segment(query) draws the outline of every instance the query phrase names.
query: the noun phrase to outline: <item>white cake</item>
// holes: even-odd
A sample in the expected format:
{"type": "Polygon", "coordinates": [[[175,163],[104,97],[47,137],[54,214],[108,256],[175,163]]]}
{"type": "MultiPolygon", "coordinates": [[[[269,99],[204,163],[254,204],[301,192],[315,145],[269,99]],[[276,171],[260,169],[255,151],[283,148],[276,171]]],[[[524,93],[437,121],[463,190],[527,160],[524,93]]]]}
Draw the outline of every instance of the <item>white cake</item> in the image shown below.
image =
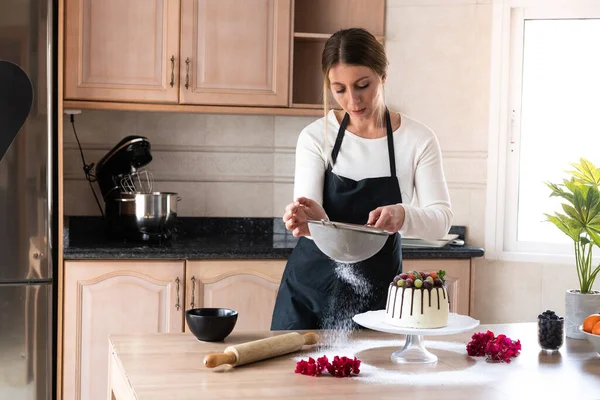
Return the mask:
{"type": "Polygon", "coordinates": [[[437,328],[447,326],[448,322],[449,304],[447,289],[445,285],[425,288],[425,286],[418,288],[414,287],[398,286],[396,280],[389,285],[386,307],[385,322],[391,325],[408,328],[437,328]]]}

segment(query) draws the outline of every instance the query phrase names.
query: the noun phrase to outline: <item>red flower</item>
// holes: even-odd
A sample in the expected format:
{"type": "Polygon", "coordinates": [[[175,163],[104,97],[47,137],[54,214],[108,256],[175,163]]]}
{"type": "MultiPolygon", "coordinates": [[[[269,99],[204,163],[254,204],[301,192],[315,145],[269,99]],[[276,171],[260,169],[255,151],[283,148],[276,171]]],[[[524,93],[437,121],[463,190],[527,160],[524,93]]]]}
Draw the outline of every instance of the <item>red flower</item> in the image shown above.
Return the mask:
{"type": "Polygon", "coordinates": [[[521,349],[520,340],[513,341],[505,335],[500,333],[496,338],[492,332],[488,330],[485,334],[481,333],[474,334],[471,341],[467,345],[467,353],[471,356],[487,356],[487,360],[500,361],[510,363],[511,359],[518,356],[521,349]]]}
{"type": "Polygon", "coordinates": [[[335,356],[332,363],[327,365],[327,369],[330,374],[336,377],[343,377],[350,376],[352,373],[357,374],[361,371],[359,369],[361,361],[356,358],[352,359],[344,357],[335,356]]]}
{"type": "Polygon", "coordinates": [[[299,373],[305,375],[316,376],[322,373],[329,363],[327,358],[328,357],[325,356],[318,358],[316,362],[312,357],[309,357],[308,362],[303,360],[297,362],[296,367],[295,373],[299,373]]]}
{"type": "Polygon", "coordinates": [[[326,368],[330,374],[336,377],[345,377],[349,376],[353,373],[358,375],[361,361],[356,358],[352,359],[344,357],[335,356],[331,364],[326,356],[322,356],[315,361],[312,357],[309,357],[308,361],[302,360],[297,363],[295,373],[299,373],[304,375],[317,376],[321,374],[326,368]]]}
{"type": "Polygon", "coordinates": [[[329,364],[329,362],[328,358],[324,355],[316,360],[319,367],[319,371],[321,372],[325,370],[327,365],[329,364]]]}
{"type": "Polygon", "coordinates": [[[467,344],[467,353],[471,356],[484,356],[486,347],[489,341],[494,339],[494,333],[488,330],[486,333],[477,333],[472,336],[472,341],[467,344]]]}

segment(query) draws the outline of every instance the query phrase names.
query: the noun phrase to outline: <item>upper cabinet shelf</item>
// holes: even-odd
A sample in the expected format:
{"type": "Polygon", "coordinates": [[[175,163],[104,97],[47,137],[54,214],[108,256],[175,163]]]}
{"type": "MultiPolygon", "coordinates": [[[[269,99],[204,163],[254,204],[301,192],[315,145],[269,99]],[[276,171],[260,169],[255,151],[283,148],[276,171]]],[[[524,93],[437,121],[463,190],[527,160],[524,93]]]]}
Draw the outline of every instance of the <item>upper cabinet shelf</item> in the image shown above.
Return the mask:
{"type": "Polygon", "coordinates": [[[315,33],[330,35],[338,30],[353,27],[360,27],[367,30],[376,36],[384,36],[384,30],[385,0],[296,0],[294,4],[294,32],[315,33]]]}
{"type": "Polygon", "coordinates": [[[65,45],[64,108],[124,109],[146,111],[166,111],[290,115],[322,115],[323,82],[320,63],[323,46],[333,32],[346,27],[362,27],[372,32],[379,40],[384,41],[384,0],[157,0],[150,2],[143,0],[65,0],[65,45]]]}
{"type": "MultiPolygon", "coordinates": [[[[384,41],[384,0],[296,0],[294,6],[294,20],[292,76],[292,91],[291,108],[309,108],[318,109],[322,108],[323,98],[323,77],[321,63],[321,56],[326,40],[335,32],[341,29],[353,27],[360,27],[368,30],[380,40],[384,41]]],[[[336,107],[335,101],[331,100],[330,107],[336,107]]]]}

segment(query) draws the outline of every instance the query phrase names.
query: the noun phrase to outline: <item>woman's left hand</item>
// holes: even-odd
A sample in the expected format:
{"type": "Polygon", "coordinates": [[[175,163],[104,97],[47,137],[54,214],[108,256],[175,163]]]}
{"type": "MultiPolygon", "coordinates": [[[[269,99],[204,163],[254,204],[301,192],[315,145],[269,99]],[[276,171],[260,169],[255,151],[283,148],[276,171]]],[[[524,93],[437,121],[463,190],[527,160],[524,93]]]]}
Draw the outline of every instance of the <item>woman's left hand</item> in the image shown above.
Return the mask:
{"type": "Polygon", "coordinates": [[[404,224],[405,216],[405,211],[402,205],[398,204],[394,205],[391,205],[380,207],[370,212],[367,224],[376,228],[392,232],[398,232],[404,224]]]}

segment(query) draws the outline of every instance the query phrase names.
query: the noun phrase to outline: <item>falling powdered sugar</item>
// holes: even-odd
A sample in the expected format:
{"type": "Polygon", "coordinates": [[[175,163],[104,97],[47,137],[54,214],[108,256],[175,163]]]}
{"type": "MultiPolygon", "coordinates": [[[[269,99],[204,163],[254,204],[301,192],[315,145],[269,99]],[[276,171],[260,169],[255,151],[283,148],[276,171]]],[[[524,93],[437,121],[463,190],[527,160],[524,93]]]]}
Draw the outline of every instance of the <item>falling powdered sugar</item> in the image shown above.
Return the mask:
{"type": "Polygon", "coordinates": [[[358,264],[336,263],[335,272],[339,279],[343,282],[348,284],[353,290],[359,299],[367,298],[371,291],[371,285],[365,277],[361,275],[358,269],[358,264]]]}
{"type": "Polygon", "coordinates": [[[346,344],[350,336],[357,326],[352,319],[352,317],[366,308],[371,300],[373,295],[373,286],[366,277],[361,274],[360,269],[360,263],[351,264],[345,263],[336,263],[334,271],[338,279],[334,288],[331,301],[324,315],[323,328],[326,331],[322,334],[320,346],[323,349],[331,348],[346,344]]]}

